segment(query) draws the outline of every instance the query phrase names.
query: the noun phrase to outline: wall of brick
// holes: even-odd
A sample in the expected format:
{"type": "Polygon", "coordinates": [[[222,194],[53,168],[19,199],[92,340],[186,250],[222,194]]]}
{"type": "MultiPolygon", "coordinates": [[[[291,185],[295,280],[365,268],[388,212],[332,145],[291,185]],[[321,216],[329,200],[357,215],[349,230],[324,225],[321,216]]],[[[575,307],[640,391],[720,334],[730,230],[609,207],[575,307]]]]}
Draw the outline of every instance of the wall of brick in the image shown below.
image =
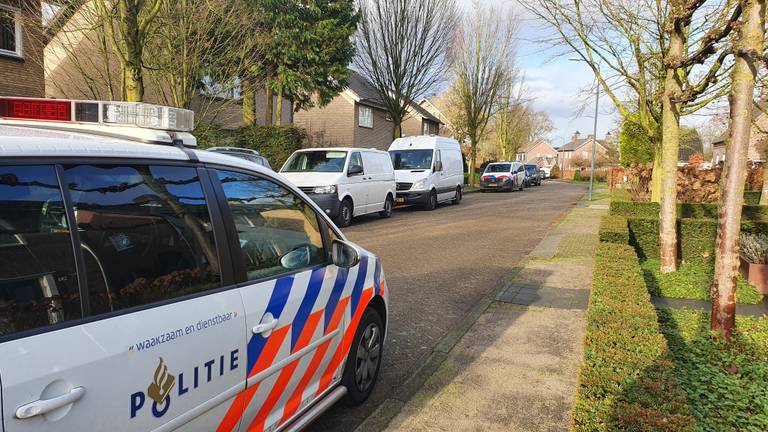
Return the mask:
{"type": "Polygon", "coordinates": [[[374,128],[366,128],[358,126],[359,106],[357,103],[354,110],[354,121],[353,125],[354,143],[354,147],[373,148],[387,151],[393,140],[394,127],[394,123],[386,118],[389,117],[384,109],[373,108],[374,122],[374,128]]]}
{"type": "MultiPolygon", "coordinates": [[[[354,103],[339,95],[323,108],[316,107],[294,113],[294,125],[305,128],[308,134],[308,146],[313,147],[329,147],[333,146],[346,147],[351,147],[355,145],[354,131],[353,127],[356,127],[356,112],[354,103]]],[[[376,118],[373,123],[376,125],[376,118]]]]}
{"type": "Polygon", "coordinates": [[[10,56],[0,55],[0,96],[43,97],[45,88],[43,73],[42,39],[39,29],[34,27],[31,23],[40,22],[40,3],[29,0],[0,0],[0,4],[22,10],[22,24],[30,22],[30,25],[22,25],[22,54],[21,58],[10,56]]]}

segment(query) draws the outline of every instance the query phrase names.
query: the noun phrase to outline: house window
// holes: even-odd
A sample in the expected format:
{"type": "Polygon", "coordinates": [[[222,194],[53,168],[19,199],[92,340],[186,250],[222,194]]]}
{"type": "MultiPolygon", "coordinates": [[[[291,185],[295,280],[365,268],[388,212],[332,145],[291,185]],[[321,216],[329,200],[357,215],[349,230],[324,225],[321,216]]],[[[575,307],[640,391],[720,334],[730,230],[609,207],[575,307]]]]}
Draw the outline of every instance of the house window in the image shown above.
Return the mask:
{"type": "Polygon", "coordinates": [[[359,108],[359,116],[358,123],[359,127],[369,128],[373,128],[373,112],[371,107],[364,106],[360,105],[359,108]]]}
{"type": "Polygon", "coordinates": [[[22,56],[21,43],[21,14],[19,10],[11,7],[0,4],[0,55],[22,56]]]}

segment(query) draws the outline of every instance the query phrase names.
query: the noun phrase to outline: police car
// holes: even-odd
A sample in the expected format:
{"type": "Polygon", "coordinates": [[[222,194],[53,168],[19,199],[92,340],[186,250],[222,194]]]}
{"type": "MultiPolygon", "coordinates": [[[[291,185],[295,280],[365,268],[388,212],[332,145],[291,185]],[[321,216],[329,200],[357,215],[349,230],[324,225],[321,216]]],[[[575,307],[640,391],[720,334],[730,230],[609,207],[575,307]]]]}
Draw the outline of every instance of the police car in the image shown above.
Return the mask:
{"type": "Polygon", "coordinates": [[[0,392],[2,431],[202,431],[211,432],[299,430],[341,398],[360,404],[370,395],[379,373],[387,319],[387,288],[380,260],[349,242],[318,207],[299,190],[272,171],[238,158],[195,149],[191,111],[138,103],[0,98],[0,392]]]}

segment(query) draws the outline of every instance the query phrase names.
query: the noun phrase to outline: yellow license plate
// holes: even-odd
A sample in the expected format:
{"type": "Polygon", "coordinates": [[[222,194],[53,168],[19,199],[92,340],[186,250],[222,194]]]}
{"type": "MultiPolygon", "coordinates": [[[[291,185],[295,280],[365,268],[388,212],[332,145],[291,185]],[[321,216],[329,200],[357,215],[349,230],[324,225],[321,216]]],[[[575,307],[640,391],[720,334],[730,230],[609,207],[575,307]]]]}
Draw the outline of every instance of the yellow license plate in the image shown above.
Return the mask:
{"type": "Polygon", "coordinates": [[[398,197],[397,199],[396,197],[396,202],[399,203],[403,203],[405,202],[405,198],[398,197]]]}
{"type": "Polygon", "coordinates": [[[495,183],[491,183],[493,184],[488,184],[488,187],[496,187],[499,185],[495,183]]]}

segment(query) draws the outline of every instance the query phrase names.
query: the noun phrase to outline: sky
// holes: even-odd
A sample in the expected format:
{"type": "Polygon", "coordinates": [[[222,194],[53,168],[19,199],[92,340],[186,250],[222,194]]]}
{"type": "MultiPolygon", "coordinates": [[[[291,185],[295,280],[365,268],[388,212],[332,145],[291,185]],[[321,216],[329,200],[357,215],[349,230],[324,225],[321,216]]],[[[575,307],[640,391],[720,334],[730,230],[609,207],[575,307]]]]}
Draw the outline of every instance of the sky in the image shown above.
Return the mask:
{"type": "MultiPolygon", "coordinates": [[[[547,112],[553,123],[554,130],[549,136],[552,145],[558,147],[568,142],[577,130],[583,137],[594,132],[594,98],[589,89],[594,89],[594,76],[585,63],[567,60],[575,56],[555,51],[537,42],[545,31],[541,24],[527,15],[523,8],[518,5],[515,0],[478,0],[482,5],[510,7],[521,16],[521,20],[517,43],[518,47],[517,63],[525,79],[525,84],[535,110],[547,112]],[[587,108],[580,112],[585,103],[587,108]]],[[[612,103],[604,96],[600,101],[597,132],[598,138],[602,138],[605,133],[617,129],[617,119],[612,103]]],[[[472,0],[459,0],[459,5],[466,13],[470,13],[472,0]]]]}

